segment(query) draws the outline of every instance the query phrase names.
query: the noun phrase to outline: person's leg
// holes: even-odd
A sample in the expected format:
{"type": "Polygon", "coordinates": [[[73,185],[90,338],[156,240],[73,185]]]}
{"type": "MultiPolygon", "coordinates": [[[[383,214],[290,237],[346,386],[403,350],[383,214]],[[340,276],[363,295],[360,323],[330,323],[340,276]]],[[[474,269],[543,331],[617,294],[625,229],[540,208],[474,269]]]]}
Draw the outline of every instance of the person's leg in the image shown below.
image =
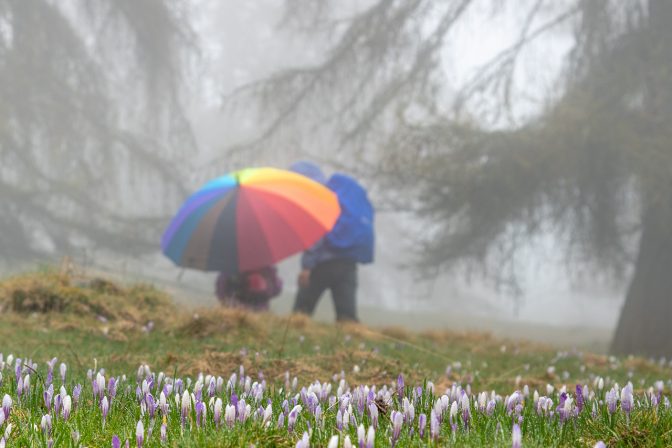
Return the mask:
{"type": "Polygon", "coordinates": [[[355,262],[343,261],[334,266],[334,275],[331,285],[331,291],[335,309],[337,321],[353,321],[358,322],[356,304],[357,276],[357,265],[355,262]]]}
{"type": "Polygon", "coordinates": [[[304,288],[299,287],[296,297],[293,311],[299,313],[303,313],[308,315],[312,315],[321,296],[327,288],[323,273],[323,267],[319,265],[312,270],[308,286],[304,288]]]}

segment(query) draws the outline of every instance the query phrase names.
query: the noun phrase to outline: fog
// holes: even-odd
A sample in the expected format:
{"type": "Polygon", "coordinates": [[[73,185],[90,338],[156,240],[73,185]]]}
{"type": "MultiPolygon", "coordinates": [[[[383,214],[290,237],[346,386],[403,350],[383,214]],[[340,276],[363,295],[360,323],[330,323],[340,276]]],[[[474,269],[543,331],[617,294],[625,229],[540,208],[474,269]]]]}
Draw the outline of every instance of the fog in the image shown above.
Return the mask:
{"type": "MultiPolygon", "coordinates": [[[[656,169],[668,163],[669,145],[664,145],[656,162],[640,162],[634,153],[649,154],[630,145],[626,126],[665,108],[647,97],[646,89],[610,67],[630,66],[629,57],[605,50],[626,39],[643,20],[633,12],[641,2],[647,15],[657,0],[605,6],[604,18],[590,16],[586,1],[568,1],[540,8],[533,2],[422,2],[407,11],[400,2],[347,1],[332,9],[289,0],[159,2],[149,10],[129,2],[85,8],[82,2],[35,1],[29,6],[13,2],[0,8],[2,102],[0,197],[5,202],[0,241],[4,272],[12,273],[70,259],[82,269],[134,281],[149,281],[170,289],[182,304],[214,306],[213,274],[178,268],[159,252],[161,231],[187,196],[210,179],[245,166],[288,166],[299,158],[319,162],[327,172],[348,171],[368,187],[376,208],[376,262],[360,268],[358,298],[364,323],[422,328],[477,329],[500,334],[607,350],[628,292],[650,192],[668,179],[656,169]],[[626,92],[616,101],[626,112],[616,117],[585,107],[580,98],[610,98],[611,90],[593,79],[626,92]],[[579,39],[587,20],[611,20],[612,28],[597,44],[579,39]],[[379,23],[400,24],[397,37],[386,24],[376,31],[348,27],[379,12],[379,23]],[[52,23],[53,29],[27,36],[34,23],[52,23]],[[471,171],[474,186],[459,175],[471,171]],[[146,22],[132,20],[137,12],[146,22]]],[[[287,288],[272,310],[287,314],[292,304],[299,262],[298,255],[279,264],[287,288]]],[[[330,298],[323,297],[317,318],[333,320],[330,298]]],[[[648,60],[631,63],[633,67],[659,63],[653,53],[648,60]]]]}

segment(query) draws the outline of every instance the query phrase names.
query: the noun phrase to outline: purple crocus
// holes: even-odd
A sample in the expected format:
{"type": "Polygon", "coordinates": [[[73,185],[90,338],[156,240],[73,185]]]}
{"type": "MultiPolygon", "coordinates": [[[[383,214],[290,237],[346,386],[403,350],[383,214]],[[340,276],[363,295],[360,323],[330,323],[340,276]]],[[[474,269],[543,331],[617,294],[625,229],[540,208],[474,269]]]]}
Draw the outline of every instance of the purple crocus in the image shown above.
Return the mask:
{"type": "Polygon", "coordinates": [[[112,444],[112,448],[120,448],[121,446],[121,442],[118,436],[119,435],[113,435],[111,443],[112,444]]]}
{"type": "Polygon", "coordinates": [[[77,384],[73,389],[73,394],[72,396],[75,407],[78,404],[82,389],[82,385],[81,384],[77,384]]]}
{"type": "Polygon", "coordinates": [[[44,434],[47,436],[51,433],[52,426],[52,422],[50,414],[45,414],[47,415],[43,415],[41,421],[40,426],[44,434]]]}
{"type": "Polygon", "coordinates": [[[518,424],[514,424],[513,426],[512,433],[512,448],[521,448],[522,438],[522,436],[520,428],[518,424]]]}
{"type": "Polygon", "coordinates": [[[54,391],[53,384],[50,384],[46,391],[43,392],[43,398],[45,406],[48,411],[50,411],[52,406],[52,402],[54,391]]]}
{"type": "Polygon", "coordinates": [[[102,417],[102,425],[104,429],[106,421],[106,420],[109,410],[109,403],[107,397],[103,397],[102,402],[101,400],[100,406],[102,417]]]}
{"type": "Polygon", "coordinates": [[[397,381],[397,393],[400,399],[403,398],[404,394],[404,379],[402,374],[399,374],[397,381]]]}
{"type": "Polygon", "coordinates": [[[374,448],[375,444],[375,431],[373,427],[374,426],[369,426],[367,433],[365,448],[374,448]]]}
{"type": "Polygon", "coordinates": [[[57,414],[59,414],[61,410],[62,402],[62,395],[58,394],[57,394],[54,399],[54,412],[57,414]]]}
{"type": "Polygon", "coordinates": [[[4,415],[6,421],[9,417],[12,405],[12,400],[10,396],[6,394],[5,394],[2,401],[2,408],[4,415]]]}
{"type": "Polygon", "coordinates": [[[144,426],[141,420],[139,420],[136,426],[136,438],[137,448],[142,448],[143,443],[144,439],[144,426]]]}
{"type": "Polygon", "coordinates": [[[584,399],[582,386],[578,383],[576,386],[576,406],[578,410],[579,414],[582,410],[584,405],[584,399]]]}
{"type": "Polygon", "coordinates": [[[296,405],[289,414],[288,419],[288,431],[292,433],[295,424],[300,413],[302,409],[302,405],[296,405]]]}
{"type": "Polygon", "coordinates": [[[114,377],[110,377],[108,384],[107,391],[110,398],[110,401],[115,398],[117,390],[117,381],[114,377]]]}
{"type": "Polygon", "coordinates": [[[618,396],[617,392],[613,389],[610,389],[606,394],[605,399],[607,406],[608,411],[610,414],[614,414],[616,412],[618,396]]]}
{"type": "Polygon", "coordinates": [[[167,439],[167,427],[165,423],[164,422],[161,426],[160,431],[160,437],[161,443],[166,443],[167,439]]]}
{"type": "Polygon", "coordinates": [[[205,404],[201,401],[200,401],[195,404],[196,417],[196,423],[197,427],[200,427],[202,423],[204,423],[205,418],[206,414],[206,408],[205,404]]]}
{"type": "Polygon", "coordinates": [[[393,428],[392,441],[392,446],[394,446],[400,435],[404,422],[404,415],[400,412],[396,411],[392,411],[391,415],[391,419],[393,428]]]}
{"type": "Polygon", "coordinates": [[[422,413],[419,417],[418,422],[418,429],[419,435],[421,439],[424,438],[424,434],[427,421],[427,417],[426,414],[422,413]]]}
{"type": "Polygon", "coordinates": [[[594,446],[593,448],[607,448],[606,444],[602,441],[598,441],[594,446]]]}
{"type": "Polygon", "coordinates": [[[430,415],[430,436],[434,441],[438,440],[440,429],[439,419],[438,418],[436,413],[434,409],[432,409],[430,415]]]}
{"type": "Polygon", "coordinates": [[[633,388],[632,383],[628,383],[621,391],[621,407],[625,414],[627,419],[629,419],[629,416],[634,406],[633,388]]]}

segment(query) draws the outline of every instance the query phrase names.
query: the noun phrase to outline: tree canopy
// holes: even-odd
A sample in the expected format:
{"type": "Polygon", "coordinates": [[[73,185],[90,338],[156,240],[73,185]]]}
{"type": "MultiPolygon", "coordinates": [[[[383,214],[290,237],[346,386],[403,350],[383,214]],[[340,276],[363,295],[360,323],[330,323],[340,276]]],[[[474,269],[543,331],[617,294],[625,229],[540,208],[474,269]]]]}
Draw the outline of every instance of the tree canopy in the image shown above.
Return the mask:
{"type": "MultiPolygon", "coordinates": [[[[672,301],[663,291],[671,253],[646,248],[666,248],[672,221],[672,153],[669,125],[672,119],[672,31],[672,3],[661,0],[583,0],[514,2],[523,11],[514,43],[478,70],[466,83],[447,93],[444,73],[447,62],[441,60],[441,51],[454,28],[462,25],[468,12],[477,5],[490,7],[491,14],[507,14],[509,2],[454,0],[375,1],[352,16],[335,18],[326,7],[299,0],[287,1],[289,22],[311,32],[308,23],[331,24],[333,44],[322,61],[312,66],[286,70],[243,89],[239,94],[253,93],[276,112],[262,139],[272,139],[311,129],[328,136],[319,144],[345,159],[354,155],[352,169],[375,173],[382,184],[410,194],[401,200],[433,223],[421,248],[422,265],[428,268],[449,267],[466,261],[486,268],[486,273],[503,280],[515,279],[514,254],[535,235],[553,232],[566,244],[569,266],[576,259],[621,276],[629,266],[635,269],[614,344],[616,351],[672,352],[664,321],[646,322],[644,308],[669,316],[672,301]],[[516,75],[524,50],[545,36],[570,37],[571,45],[563,57],[561,76],[539,111],[521,122],[509,118],[525,90],[516,75]]],[[[538,60],[538,71],[544,70],[544,60],[538,60]]]]}
{"type": "Polygon", "coordinates": [[[187,52],[193,41],[180,0],[80,0],[69,2],[42,0],[9,0],[0,3],[0,228],[0,251],[4,257],[13,259],[52,252],[63,254],[71,253],[84,244],[131,253],[154,248],[157,226],[166,213],[166,202],[182,192],[181,175],[173,163],[195,146],[181,103],[180,95],[187,52]]]}

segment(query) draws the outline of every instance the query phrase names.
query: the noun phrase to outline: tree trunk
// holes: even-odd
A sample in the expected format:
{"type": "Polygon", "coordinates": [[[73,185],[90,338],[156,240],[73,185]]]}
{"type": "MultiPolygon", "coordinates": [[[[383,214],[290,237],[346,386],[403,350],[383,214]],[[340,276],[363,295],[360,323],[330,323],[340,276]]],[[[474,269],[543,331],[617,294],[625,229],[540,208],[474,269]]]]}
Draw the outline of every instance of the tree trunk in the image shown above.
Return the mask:
{"type": "Polygon", "coordinates": [[[669,218],[669,210],[653,207],[645,214],[637,261],[627,295],[612,342],[611,351],[617,354],[637,354],[657,357],[664,356],[668,358],[672,357],[672,222],[669,218]]]}

